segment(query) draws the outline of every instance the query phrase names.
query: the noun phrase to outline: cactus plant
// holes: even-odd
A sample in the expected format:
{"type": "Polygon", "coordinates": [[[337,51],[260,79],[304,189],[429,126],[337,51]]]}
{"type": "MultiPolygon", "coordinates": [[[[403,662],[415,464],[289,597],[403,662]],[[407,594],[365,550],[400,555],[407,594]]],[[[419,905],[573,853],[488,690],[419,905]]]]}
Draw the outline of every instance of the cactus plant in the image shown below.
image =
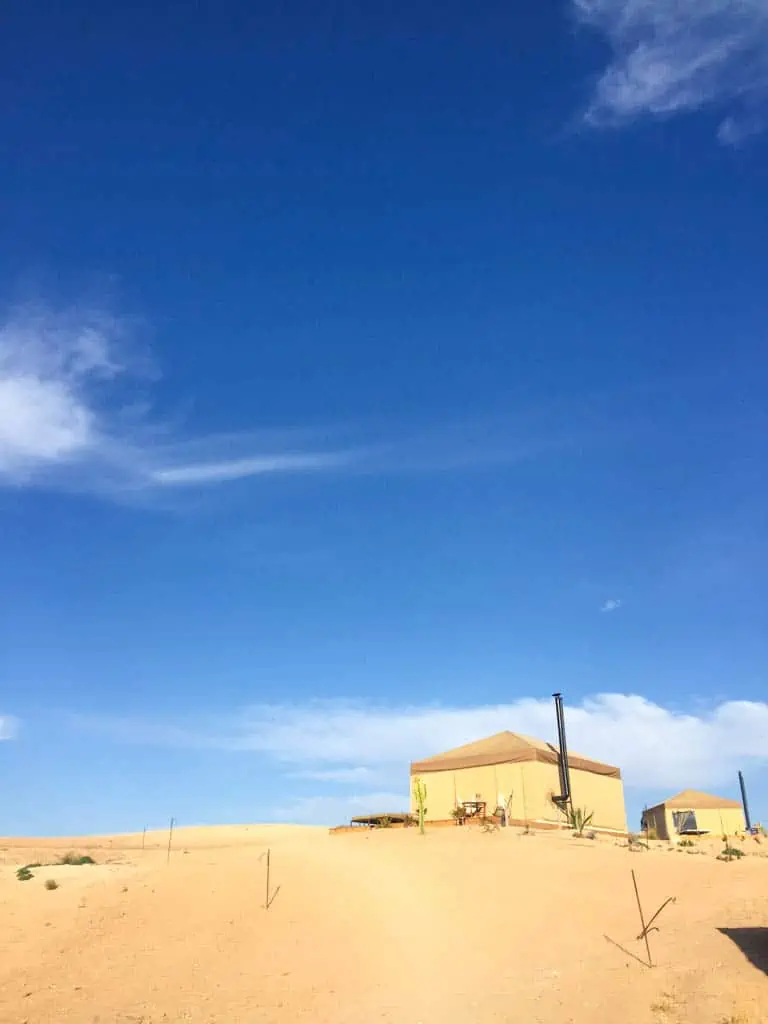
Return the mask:
{"type": "Polygon", "coordinates": [[[425,804],[427,796],[427,790],[426,786],[418,776],[413,781],[413,793],[418,812],[418,821],[420,834],[424,835],[424,821],[426,809],[425,804]]]}

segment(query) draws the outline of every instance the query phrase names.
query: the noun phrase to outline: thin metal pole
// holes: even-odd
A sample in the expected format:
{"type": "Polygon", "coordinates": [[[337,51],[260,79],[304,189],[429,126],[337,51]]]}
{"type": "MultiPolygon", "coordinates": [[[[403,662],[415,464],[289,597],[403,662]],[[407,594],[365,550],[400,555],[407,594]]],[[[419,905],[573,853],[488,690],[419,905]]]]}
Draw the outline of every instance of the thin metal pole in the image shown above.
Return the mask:
{"type": "Polygon", "coordinates": [[[266,888],[265,909],[269,910],[270,900],[270,851],[269,847],[267,851],[266,868],[266,888]]]}
{"type": "Polygon", "coordinates": [[[142,851],[144,851],[145,847],[146,829],[146,825],[145,825],[143,830],[142,839],[142,851]]]}
{"type": "Polygon", "coordinates": [[[649,966],[653,966],[652,958],[650,948],[644,917],[634,870],[631,871],[632,877],[641,923],[643,936],[645,940],[649,966]]]}
{"type": "Polygon", "coordinates": [[[738,774],[745,820],[747,832],[751,832],[751,822],[744,779],[741,770],[738,774]]]}
{"type": "Polygon", "coordinates": [[[172,816],[170,820],[169,831],[169,836],[167,854],[167,864],[170,860],[172,837],[175,820],[172,816]]]}

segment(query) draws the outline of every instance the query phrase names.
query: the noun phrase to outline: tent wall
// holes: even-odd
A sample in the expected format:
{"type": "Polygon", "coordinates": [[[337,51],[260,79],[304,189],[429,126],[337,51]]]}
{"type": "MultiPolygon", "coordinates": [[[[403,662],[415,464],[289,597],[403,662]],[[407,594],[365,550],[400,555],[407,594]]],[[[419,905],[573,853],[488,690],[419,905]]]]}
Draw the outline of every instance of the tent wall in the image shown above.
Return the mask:
{"type": "MultiPolygon", "coordinates": [[[[431,771],[420,776],[427,788],[426,821],[448,820],[455,806],[464,801],[479,799],[485,801],[488,813],[492,813],[500,799],[508,806],[512,820],[560,824],[565,820],[551,798],[559,793],[559,773],[556,765],[534,761],[519,763],[476,766],[444,771],[431,771]]],[[[573,806],[584,807],[595,813],[592,824],[597,828],[626,832],[626,819],[622,779],[571,769],[571,774],[573,806]]],[[[412,813],[417,812],[411,793],[412,813]]]]}
{"type": "MultiPolygon", "coordinates": [[[[691,807],[696,816],[696,824],[698,830],[717,836],[724,834],[732,835],[745,830],[745,823],[743,812],[740,808],[702,809],[691,807]]],[[[678,834],[674,824],[673,814],[678,813],[680,809],[661,807],[653,810],[663,811],[665,822],[665,834],[659,833],[659,838],[675,839],[678,834]]]]}
{"type": "Polygon", "coordinates": [[[671,812],[669,812],[669,821],[663,805],[650,808],[645,812],[645,817],[650,831],[655,829],[656,837],[660,840],[665,840],[670,838],[673,833],[670,831],[672,824],[671,812]]]}

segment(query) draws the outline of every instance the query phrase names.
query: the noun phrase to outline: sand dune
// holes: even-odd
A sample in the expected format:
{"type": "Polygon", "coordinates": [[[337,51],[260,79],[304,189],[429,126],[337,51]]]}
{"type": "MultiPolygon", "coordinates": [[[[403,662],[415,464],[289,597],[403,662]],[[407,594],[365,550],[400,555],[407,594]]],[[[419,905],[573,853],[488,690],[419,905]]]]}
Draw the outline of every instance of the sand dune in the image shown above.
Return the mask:
{"type": "Polygon", "coordinates": [[[436,829],[421,838],[414,829],[331,835],[326,830],[284,826],[178,829],[167,864],[167,832],[141,835],[0,841],[0,1021],[144,1024],[184,1021],[212,1024],[291,1021],[462,1024],[507,1021],[583,1024],[587,1022],[755,1024],[768,1018],[768,860],[768,844],[752,844],[743,861],[730,863],[665,848],[634,854],[610,840],[577,840],[566,834],[522,835],[519,830],[436,829]],[[630,872],[634,867],[648,913],[673,895],[650,938],[656,967],[646,968],[630,872]],[[34,868],[32,881],[17,882],[16,866],[33,861],[52,861],[68,849],[92,854],[97,866],[34,868]],[[265,911],[265,850],[271,849],[271,907],[265,911]],[[60,883],[54,892],[44,889],[48,877],[60,883]]]}

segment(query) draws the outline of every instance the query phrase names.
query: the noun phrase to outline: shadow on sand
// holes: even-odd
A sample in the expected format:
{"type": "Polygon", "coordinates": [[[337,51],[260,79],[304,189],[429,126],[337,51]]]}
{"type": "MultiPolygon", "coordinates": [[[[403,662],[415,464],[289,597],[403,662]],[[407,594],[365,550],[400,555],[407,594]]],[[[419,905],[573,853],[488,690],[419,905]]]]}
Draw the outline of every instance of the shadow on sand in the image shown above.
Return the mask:
{"type": "Polygon", "coordinates": [[[738,927],[734,928],[722,928],[718,929],[721,933],[731,939],[754,966],[768,975],[768,927],[738,927]]]}

